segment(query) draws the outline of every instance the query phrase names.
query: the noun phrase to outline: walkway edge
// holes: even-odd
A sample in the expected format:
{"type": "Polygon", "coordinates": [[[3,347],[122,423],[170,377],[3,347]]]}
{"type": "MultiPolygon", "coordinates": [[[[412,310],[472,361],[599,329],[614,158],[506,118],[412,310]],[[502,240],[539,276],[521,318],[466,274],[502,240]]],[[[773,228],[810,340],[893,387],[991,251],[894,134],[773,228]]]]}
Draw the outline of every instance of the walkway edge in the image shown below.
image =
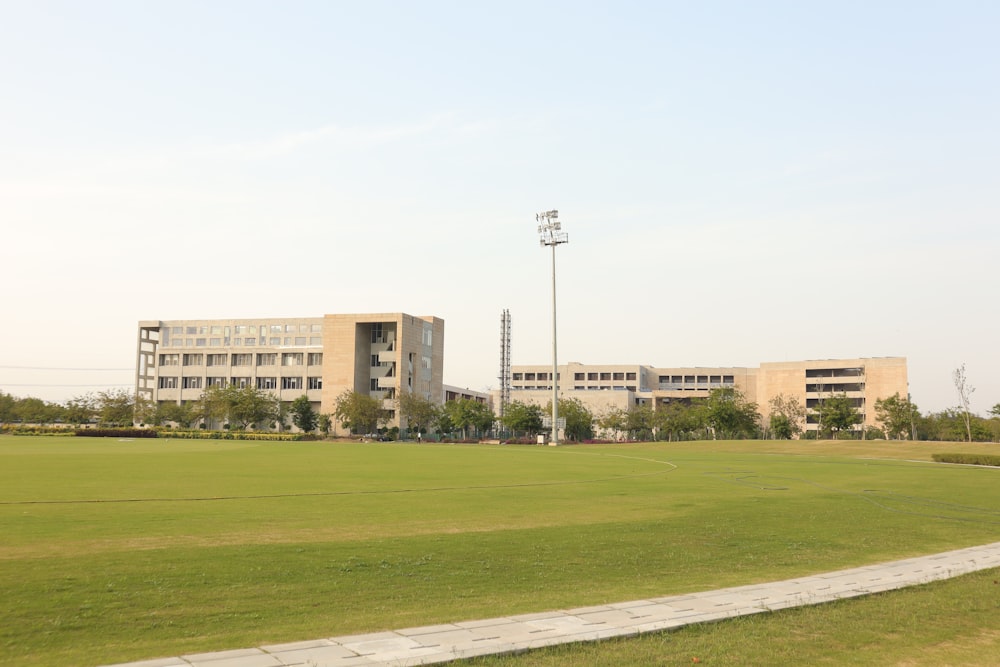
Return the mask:
{"type": "Polygon", "coordinates": [[[1000,541],[996,543],[794,579],[722,589],[705,592],[570,609],[317,640],[126,663],[106,667],[404,667],[436,664],[483,655],[518,652],[558,644],[631,636],[699,623],[871,594],[946,579],[981,570],[1000,567],[1000,541]]]}

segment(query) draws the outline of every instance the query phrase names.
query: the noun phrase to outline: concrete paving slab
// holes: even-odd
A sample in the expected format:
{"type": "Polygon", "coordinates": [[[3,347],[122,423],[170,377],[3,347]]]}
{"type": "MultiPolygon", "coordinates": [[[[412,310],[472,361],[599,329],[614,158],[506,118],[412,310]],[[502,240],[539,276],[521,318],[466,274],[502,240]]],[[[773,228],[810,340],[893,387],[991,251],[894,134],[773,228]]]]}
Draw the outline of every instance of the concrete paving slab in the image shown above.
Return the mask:
{"type": "Polygon", "coordinates": [[[983,569],[1000,567],[1000,542],[950,552],[769,583],[749,585],[704,592],[494,618],[266,646],[259,649],[243,649],[134,662],[106,667],[341,667],[389,667],[436,664],[479,655],[519,652],[534,648],[579,641],[590,641],[666,630],[692,624],[859,596],[943,579],[983,569]]]}

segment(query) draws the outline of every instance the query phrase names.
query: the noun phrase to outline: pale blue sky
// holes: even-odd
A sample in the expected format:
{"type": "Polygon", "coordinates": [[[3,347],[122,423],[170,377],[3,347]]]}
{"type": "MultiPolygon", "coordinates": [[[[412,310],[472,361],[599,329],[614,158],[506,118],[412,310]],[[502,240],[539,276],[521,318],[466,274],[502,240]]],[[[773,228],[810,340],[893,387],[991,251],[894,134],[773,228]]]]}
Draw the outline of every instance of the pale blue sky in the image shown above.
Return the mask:
{"type": "Polygon", "coordinates": [[[557,207],[571,243],[558,249],[560,362],[719,366],[814,358],[906,355],[913,399],[925,412],[958,404],[950,373],[965,362],[976,411],[1000,402],[996,293],[1000,178],[1000,4],[993,2],[266,2],[0,2],[0,273],[5,298],[0,340],[0,390],[57,401],[112,384],[130,384],[131,372],[32,370],[43,368],[130,368],[134,362],[136,321],[143,319],[314,316],[330,312],[402,311],[446,319],[446,382],[480,390],[497,384],[500,311],[512,310],[514,364],[550,363],[550,254],[538,246],[534,213],[557,207]]]}

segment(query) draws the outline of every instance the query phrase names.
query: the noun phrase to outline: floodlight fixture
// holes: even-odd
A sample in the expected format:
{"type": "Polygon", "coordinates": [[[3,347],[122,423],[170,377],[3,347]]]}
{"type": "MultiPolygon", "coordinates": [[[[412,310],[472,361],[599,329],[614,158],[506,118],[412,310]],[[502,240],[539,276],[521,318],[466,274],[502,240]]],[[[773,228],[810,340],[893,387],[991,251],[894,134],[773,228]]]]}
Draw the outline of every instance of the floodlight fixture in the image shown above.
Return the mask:
{"type": "Polygon", "coordinates": [[[553,355],[551,381],[552,385],[552,413],[550,445],[557,445],[559,424],[558,411],[558,374],[557,351],[556,284],[556,261],[555,250],[558,245],[568,243],[568,233],[561,231],[561,224],[558,219],[558,210],[554,209],[536,214],[536,219],[541,246],[550,246],[552,250],[552,343],[553,355]]]}

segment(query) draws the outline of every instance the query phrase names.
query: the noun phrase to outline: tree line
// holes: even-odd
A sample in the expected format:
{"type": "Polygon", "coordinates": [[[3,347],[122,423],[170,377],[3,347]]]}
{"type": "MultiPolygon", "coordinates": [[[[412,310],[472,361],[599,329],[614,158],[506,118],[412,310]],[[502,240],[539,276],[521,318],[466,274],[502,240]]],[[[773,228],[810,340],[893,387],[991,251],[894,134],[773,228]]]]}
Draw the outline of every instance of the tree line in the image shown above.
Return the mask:
{"type": "MultiPolygon", "coordinates": [[[[563,437],[566,441],[611,440],[679,440],[765,438],[788,439],[801,437],[935,440],[1000,441],[1000,404],[994,405],[985,418],[970,412],[967,397],[973,390],[956,370],[955,381],[964,402],[956,407],[925,415],[908,399],[897,394],[874,402],[876,426],[861,427],[862,417],[853,399],[844,394],[828,396],[804,406],[797,399],[781,395],[770,399],[765,419],[758,406],[735,388],[714,389],[707,398],[675,400],[657,405],[643,403],[624,408],[610,408],[597,415],[577,398],[560,398],[559,413],[564,420],[563,437]]],[[[302,432],[327,434],[341,427],[347,433],[401,435],[386,426],[394,415],[385,402],[361,392],[346,391],[336,398],[333,414],[319,414],[305,395],[286,403],[267,390],[234,386],[207,388],[197,402],[148,404],[122,388],[88,393],[59,404],[32,398],[19,398],[0,391],[0,423],[16,423],[118,426],[174,424],[181,428],[282,430],[293,425],[302,432]]],[[[548,431],[544,419],[551,414],[551,402],[544,406],[513,400],[499,418],[488,404],[467,398],[441,404],[405,391],[392,404],[406,427],[405,438],[431,433],[455,438],[476,439],[485,437],[530,438],[548,431]]]]}

